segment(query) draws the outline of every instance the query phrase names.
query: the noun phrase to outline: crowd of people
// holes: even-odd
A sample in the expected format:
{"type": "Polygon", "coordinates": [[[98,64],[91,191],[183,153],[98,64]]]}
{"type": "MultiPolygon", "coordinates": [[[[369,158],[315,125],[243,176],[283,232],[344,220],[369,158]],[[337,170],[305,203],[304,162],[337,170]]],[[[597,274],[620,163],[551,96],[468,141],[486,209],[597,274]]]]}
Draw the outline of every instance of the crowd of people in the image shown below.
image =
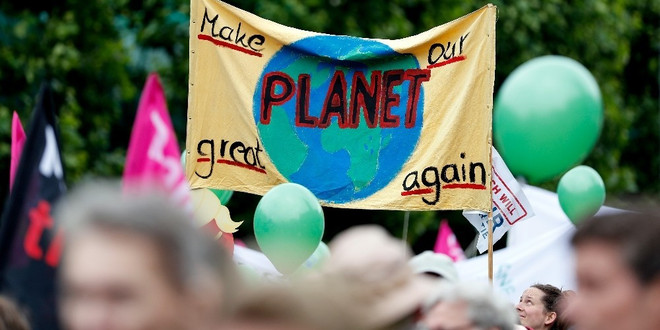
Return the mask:
{"type": "MultiPolygon", "coordinates": [[[[56,218],[66,226],[67,239],[60,268],[58,307],[63,328],[72,330],[105,329],[224,329],[247,330],[400,330],[407,329],[444,330],[577,329],[660,330],[660,256],[660,217],[651,213],[628,213],[590,219],[578,228],[572,240],[576,255],[577,291],[566,291],[549,284],[534,284],[521,293],[519,303],[515,305],[503,298],[488,283],[462,283],[450,259],[444,255],[426,252],[413,257],[405,245],[378,226],[356,226],[336,236],[329,244],[331,255],[318,271],[274,280],[257,280],[240,276],[232,259],[220,244],[194,226],[191,216],[158,194],[131,197],[112,185],[91,184],[73,191],[57,208],[56,218]]],[[[0,329],[30,329],[27,320],[10,300],[2,298],[0,302],[0,329]]]]}

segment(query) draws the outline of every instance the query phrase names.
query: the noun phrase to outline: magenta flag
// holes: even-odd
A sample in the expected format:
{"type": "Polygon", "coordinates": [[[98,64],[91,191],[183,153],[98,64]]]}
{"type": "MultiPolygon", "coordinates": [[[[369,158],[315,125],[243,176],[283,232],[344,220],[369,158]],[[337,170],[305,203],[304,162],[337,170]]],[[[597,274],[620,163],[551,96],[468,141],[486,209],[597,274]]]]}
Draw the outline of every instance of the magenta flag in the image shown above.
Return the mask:
{"type": "Polygon", "coordinates": [[[123,178],[124,190],[134,191],[156,186],[158,189],[163,189],[169,194],[173,201],[192,212],[189,189],[180,160],[180,150],[167,108],[164,92],[157,75],[152,73],[148,78],[142,93],[128,148],[123,178]]]}
{"type": "Polygon", "coordinates": [[[10,168],[10,191],[12,189],[16,172],[17,171],[26,137],[26,135],[18,115],[15,110],[13,114],[11,132],[11,145],[10,168]]]}
{"type": "Polygon", "coordinates": [[[446,220],[442,220],[439,228],[434,250],[435,253],[441,253],[449,256],[454,262],[466,259],[464,252],[457,240],[455,235],[448,224],[446,220]]]}

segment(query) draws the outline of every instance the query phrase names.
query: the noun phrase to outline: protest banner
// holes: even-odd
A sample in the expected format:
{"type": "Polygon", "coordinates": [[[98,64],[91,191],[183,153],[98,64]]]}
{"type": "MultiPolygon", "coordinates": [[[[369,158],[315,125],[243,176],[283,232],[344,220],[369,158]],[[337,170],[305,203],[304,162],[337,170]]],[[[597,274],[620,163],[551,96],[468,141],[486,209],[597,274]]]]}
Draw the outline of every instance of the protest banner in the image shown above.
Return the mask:
{"type": "MultiPolygon", "coordinates": [[[[497,242],[511,227],[520,221],[530,218],[534,216],[534,212],[522,188],[508,168],[495,148],[492,149],[492,198],[493,202],[492,211],[492,219],[493,223],[492,231],[493,243],[497,242]]],[[[488,214],[483,212],[478,211],[464,210],[463,215],[475,228],[478,232],[477,249],[482,253],[488,249],[488,214]]]]}
{"type": "Polygon", "coordinates": [[[9,189],[12,189],[15,177],[18,167],[24,144],[25,144],[26,135],[17,112],[13,112],[11,131],[11,144],[10,167],[10,184],[9,189]]]}
{"type": "Polygon", "coordinates": [[[189,101],[186,148],[186,174],[191,187],[235,190],[262,195],[278,183],[293,182],[305,186],[326,206],[367,209],[423,210],[434,209],[469,209],[486,211],[491,207],[490,158],[495,51],[495,6],[488,5],[468,15],[414,36],[396,40],[371,39],[330,35],[300,30],[275,23],[216,0],[193,0],[191,4],[189,101]]]}
{"type": "Polygon", "coordinates": [[[122,179],[125,191],[151,190],[155,186],[166,192],[173,202],[192,213],[192,204],[190,200],[190,194],[180,161],[180,151],[166,103],[164,92],[157,74],[150,74],[143,89],[131,135],[122,179]]]}
{"type": "Polygon", "coordinates": [[[440,223],[436,240],[434,247],[434,252],[444,254],[450,257],[454,262],[466,259],[464,252],[459,243],[456,237],[448,223],[444,218],[440,223]]]}
{"type": "Polygon", "coordinates": [[[36,106],[32,114],[16,171],[14,185],[0,217],[0,290],[3,296],[11,297],[26,311],[32,329],[41,330],[55,330],[60,328],[57,317],[56,296],[56,275],[64,240],[64,231],[60,224],[52,215],[53,206],[66,191],[64,172],[52,94],[48,84],[43,84],[40,90],[36,106]]]}

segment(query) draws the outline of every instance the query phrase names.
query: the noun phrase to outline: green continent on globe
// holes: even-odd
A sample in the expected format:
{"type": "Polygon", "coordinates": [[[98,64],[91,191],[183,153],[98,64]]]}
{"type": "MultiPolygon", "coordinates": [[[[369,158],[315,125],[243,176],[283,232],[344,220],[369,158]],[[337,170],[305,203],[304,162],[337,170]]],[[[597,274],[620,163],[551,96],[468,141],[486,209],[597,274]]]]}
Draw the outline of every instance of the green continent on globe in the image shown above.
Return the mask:
{"type": "Polygon", "coordinates": [[[270,125],[264,125],[260,127],[262,134],[269,135],[277,135],[280,143],[291,151],[287,153],[270,153],[269,156],[272,162],[278,164],[278,169],[282,175],[286,177],[294,173],[299,170],[305,159],[308,152],[308,148],[306,144],[301,141],[294,130],[293,127],[287,124],[287,114],[283,111],[275,111],[271,114],[273,119],[270,125]]]}
{"type": "Polygon", "coordinates": [[[345,149],[350,156],[350,166],[346,174],[351,180],[354,186],[355,192],[367,186],[374,178],[377,172],[378,166],[379,153],[382,147],[380,133],[381,128],[369,128],[365,125],[358,126],[358,128],[349,130],[343,130],[337,125],[331,125],[322,132],[321,137],[321,142],[323,147],[327,152],[332,153],[345,149]],[[346,140],[355,142],[346,145],[346,140]],[[342,136],[342,139],[338,139],[337,136],[342,136]]]}

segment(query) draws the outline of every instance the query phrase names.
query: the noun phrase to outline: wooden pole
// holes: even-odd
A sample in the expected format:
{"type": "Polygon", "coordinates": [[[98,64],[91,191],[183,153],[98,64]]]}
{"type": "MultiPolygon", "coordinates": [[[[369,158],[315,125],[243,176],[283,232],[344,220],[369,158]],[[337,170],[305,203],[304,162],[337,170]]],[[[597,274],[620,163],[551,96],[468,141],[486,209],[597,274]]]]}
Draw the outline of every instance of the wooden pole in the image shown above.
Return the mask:
{"type": "MultiPolygon", "coordinates": [[[[490,207],[488,211],[488,274],[489,280],[492,286],[493,280],[493,213],[492,190],[489,190],[490,207]]],[[[495,26],[497,19],[497,9],[498,8],[489,3],[489,9],[494,7],[495,11],[491,23],[493,26],[492,47],[495,47],[495,26]]],[[[489,153],[491,167],[490,172],[491,170],[490,180],[492,183],[492,138],[493,134],[492,129],[492,120],[488,139],[488,143],[490,148],[489,153]]],[[[495,60],[493,57],[493,67],[488,66],[488,70],[491,75],[491,78],[494,82],[495,67],[495,60]]],[[[491,101],[486,107],[492,116],[492,98],[491,101]]],[[[492,189],[491,182],[486,186],[492,189]]],[[[488,39],[491,34],[487,34],[488,39]]]]}
{"type": "MultiPolygon", "coordinates": [[[[488,191],[491,192],[490,203],[490,207],[488,213],[488,276],[490,284],[492,285],[494,276],[493,275],[493,232],[494,228],[493,219],[493,207],[492,194],[491,190],[488,191]]],[[[491,166],[491,183],[492,181],[492,143],[490,151],[489,149],[489,154],[491,166]]],[[[491,131],[491,137],[492,135],[492,129],[491,131]]],[[[488,186],[492,188],[490,184],[488,186]]]]}
{"type": "Polygon", "coordinates": [[[493,282],[493,218],[492,209],[491,209],[488,214],[488,276],[490,284],[494,283],[493,282]]]}
{"type": "Polygon", "coordinates": [[[493,233],[494,229],[493,218],[493,211],[492,188],[492,170],[493,166],[492,149],[492,125],[491,127],[489,142],[490,147],[489,151],[489,155],[491,167],[491,174],[489,179],[490,181],[488,185],[489,189],[489,194],[490,206],[488,212],[488,276],[490,284],[492,285],[494,276],[493,275],[493,233]]]}

